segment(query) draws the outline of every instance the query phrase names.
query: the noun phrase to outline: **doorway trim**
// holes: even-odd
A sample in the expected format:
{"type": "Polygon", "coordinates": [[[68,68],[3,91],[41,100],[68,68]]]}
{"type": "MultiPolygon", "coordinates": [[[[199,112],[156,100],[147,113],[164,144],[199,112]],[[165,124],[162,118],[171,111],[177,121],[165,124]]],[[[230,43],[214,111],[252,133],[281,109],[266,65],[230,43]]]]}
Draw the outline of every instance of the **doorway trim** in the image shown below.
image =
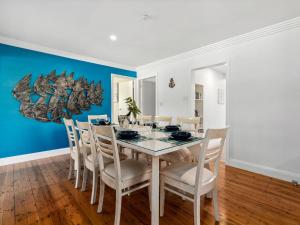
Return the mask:
{"type": "Polygon", "coordinates": [[[114,121],[113,120],[114,104],[113,100],[114,92],[114,86],[113,79],[116,77],[122,78],[130,80],[134,81],[133,82],[133,97],[135,100],[135,90],[137,77],[132,77],[124,75],[117,74],[111,73],[111,112],[110,119],[111,117],[111,122],[116,122],[114,121]]]}
{"type": "MultiPolygon", "coordinates": [[[[228,125],[230,120],[230,116],[229,105],[230,95],[228,90],[230,90],[229,87],[229,83],[228,81],[230,77],[230,62],[226,60],[198,67],[195,67],[191,69],[191,81],[192,89],[190,94],[191,98],[191,101],[192,103],[192,96],[195,95],[195,84],[195,74],[194,72],[198,70],[206,69],[217,66],[223,65],[227,65],[226,72],[226,106],[225,104],[226,112],[226,126],[228,125]]],[[[225,164],[229,165],[230,159],[230,148],[229,150],[230,142],[230,129],[227,138],[226,146],[225,159],[224,158],[225,164]]],[[[191,102],[190,111],[194,112],[193,111],[193,105],[191,102]]]]}

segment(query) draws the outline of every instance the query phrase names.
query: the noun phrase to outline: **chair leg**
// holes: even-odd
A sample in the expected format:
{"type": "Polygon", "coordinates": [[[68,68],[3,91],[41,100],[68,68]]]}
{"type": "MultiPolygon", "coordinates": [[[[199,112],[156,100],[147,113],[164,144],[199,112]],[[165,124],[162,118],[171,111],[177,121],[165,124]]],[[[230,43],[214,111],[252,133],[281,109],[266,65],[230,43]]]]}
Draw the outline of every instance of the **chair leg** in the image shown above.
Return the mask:
{"type": "Polygon", "coordinates": [[[161,181],[160,188],[160,216],[163,217],[164,213],[165,196],[164,182],[163,178],[161,181]]]}
{"type": "Polygon", "coordinates": [[[131,158],[134,159],[135,157],[135,153],[133,149],[131,149],[131,158]]]}
{"type": "Polygon", "coordinates": [[[85,166],[84,165],[83,178],[81,191],[86,191],[86,187],[88,175],[88,168],[85,166]]]}
{"type": "Polygon", "coordinates": [[[79,188],[80,182],[80,176],[81,166],[79,160],[78,161],[76,169],[76,178],[75,187],[76,189],[79,188]]]}
{"type": "Polygon", "coordinates": [[[101,179],[100,177],[100,189],[99,200],[97,212],[100,213],[102,212],[103,206],[104,197],[105,189],[105,184],[101,179]]]}
{"type": "Polygon", "coordinates": [[[93,176],[92,191],[91,200],[91,204],[94,204],[96,201],[97,190],[98,178],[98,172],[95,168],[93,171],[93,176]]]}
{"type": "Polygon", "coordinates": [[[116,190],[116,201],[115,216],[114,225],[119,225],[120,223],[121,210],[122,204],[122,199],[121,190],[116,190]]]}
{"type": "Polygon", "coordinates": [[[214,212],[215,220],[218,221],[219,221],[219,216],[218,201],[218,193],[217,188],[214,188],[213,193],[212,191],[213,201],[214,212]]]}
{"type": "MultiPolygon", "coordinates": [[[[209,199],[213,198],[212,197],[212,192],[210,192],[206,194],[205,197],[209,199]]],[[[207,169],[210,170],[210,165],[211,164],[207,163],[203,166],[207,169]]]]}
{"type": "Polygon", "coordinates": [[[73,170],[74,170],[73,167],[74,163],[72,158],[70,156],[70,163],[69,168],[68,179],[70,180],[72,178],[73,170]]]}
{"type": "Polygon", "coordinates": [[[195,196],[194,203],[194,225],[200,225],[200,204],[201,206],[200,201],[200,197],[195,196]]]}
{"type": "Polygon", "coordinates": [[[151,183],[148,187],[148,194],[149,202],[150,212],[151,210],[151,183]]]}

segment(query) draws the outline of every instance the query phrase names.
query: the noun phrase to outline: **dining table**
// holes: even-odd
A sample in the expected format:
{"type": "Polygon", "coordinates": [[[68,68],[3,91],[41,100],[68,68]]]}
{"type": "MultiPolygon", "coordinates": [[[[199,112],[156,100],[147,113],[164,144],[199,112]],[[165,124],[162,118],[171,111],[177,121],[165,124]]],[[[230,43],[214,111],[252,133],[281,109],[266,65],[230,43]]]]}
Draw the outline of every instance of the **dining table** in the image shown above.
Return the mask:
{"type": "Polygon", "coordinates": [[[143,153],[151,157],[152,170],[151,189],[151,225],[159,225],[159,199],[160,165],[159,160],[160,156],[183,149],[190,148],[198,148],[203,141],[203,134],[195,132],[191,132],[192,136],[187,140],[175,140],[170,136],[171,132],[167,132],[162,128],[158,128],[154,129],[150,127],[136,126],[130,126],[129,129],[138,131],[139,135],[137,138],[131,139],[122,139],[117,136],[117,144],[122,147],[131,149],[140,153],[143,153]]]}

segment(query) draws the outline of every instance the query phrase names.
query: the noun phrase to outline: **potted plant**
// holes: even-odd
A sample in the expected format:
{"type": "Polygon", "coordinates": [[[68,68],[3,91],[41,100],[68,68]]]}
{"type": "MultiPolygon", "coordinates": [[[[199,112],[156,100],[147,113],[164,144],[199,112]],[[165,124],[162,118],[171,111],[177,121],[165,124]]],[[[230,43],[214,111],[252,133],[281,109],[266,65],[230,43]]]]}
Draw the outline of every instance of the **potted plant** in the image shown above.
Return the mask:
{"type": "Polygon", "coordinates": [[[132,116],[135,121],[137,116],[137,115],[141,113],[140,109],[137,106],[135,100],[131,97],[129,97],[125,99],[125,103],[127,104],[128,108],[128,112],[127,116],[130,117],[128,116],[132,116]]]}

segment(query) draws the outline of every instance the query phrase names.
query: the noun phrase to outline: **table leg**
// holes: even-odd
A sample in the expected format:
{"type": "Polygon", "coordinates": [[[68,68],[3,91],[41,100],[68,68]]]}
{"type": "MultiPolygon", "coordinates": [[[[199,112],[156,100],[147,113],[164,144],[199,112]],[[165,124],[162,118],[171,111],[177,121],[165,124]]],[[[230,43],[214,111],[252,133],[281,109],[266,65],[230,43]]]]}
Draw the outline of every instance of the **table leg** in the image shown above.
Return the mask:
{"type": "Polygon", "coordinates": [[[159,225],[159,157],[157,156],[152,156],[152,171],[151,190],[151,225],[159,225]]]}

